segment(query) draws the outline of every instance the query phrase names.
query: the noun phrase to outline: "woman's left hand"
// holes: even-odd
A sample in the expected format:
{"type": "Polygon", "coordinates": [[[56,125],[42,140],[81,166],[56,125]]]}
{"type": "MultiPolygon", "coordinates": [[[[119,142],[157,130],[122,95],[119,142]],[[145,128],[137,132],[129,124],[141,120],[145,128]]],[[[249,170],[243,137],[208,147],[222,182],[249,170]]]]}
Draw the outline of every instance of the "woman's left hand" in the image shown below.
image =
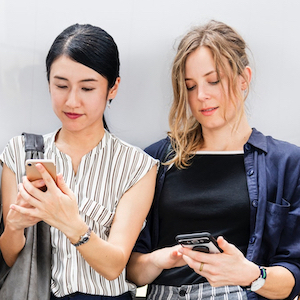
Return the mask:
{"type": "Polygon", "coordinates": [[[79,215],[77,202],[75,196],[71,190],[69,189],[64,181],[62,174],[57,174],[57,182],[55,182],[42,164],[35,165],[40,172],[48,190],[44,192],[37,188],[25,177],[23,179],[23,184],[19,184],[19,191],[22,197],[31,207],[24,207],[13,204],[10,208],[28,216],[42,219],[44,221],[50,225],[57,228],[67,235],[72,233],[71,229],[75,227],[79,220],[83,222],[79,215]]]}
{"type": "Polygon", "coordinates": [[[210,254],[192,250],[184,247],[179,250],[183,255],[183,258],[186,262],[194,271],[207,279],[211,286],[215,287],[227,285],[236,285],[247,286],[257,278],[259,277],[260,273],[258,266],[246,259],[241,251],[239,250],[233,245],[229,243],[222,237],[218,237],[217,241],[219,246],[223,251],[222,253],[214,254],[210,254]]]}

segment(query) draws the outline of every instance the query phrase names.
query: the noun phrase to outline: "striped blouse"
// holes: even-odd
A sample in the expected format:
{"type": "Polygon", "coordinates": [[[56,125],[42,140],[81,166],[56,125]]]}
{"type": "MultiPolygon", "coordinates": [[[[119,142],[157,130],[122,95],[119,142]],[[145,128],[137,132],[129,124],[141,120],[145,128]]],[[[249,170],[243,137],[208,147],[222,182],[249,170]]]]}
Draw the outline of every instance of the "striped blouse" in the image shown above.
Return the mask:
{"type": "MultiPolygon", "coordinates": [[[[124,142],[107,132],[99,144],[82,158],[76,174],[74,174],[71,158],[60,151],[55,144],[56,132],[44,135],[45,157],[56,161],[57,173],[62,173],[67,184],[77,197],[78,205],[80,214],[88,226],[102,239],[107,240],[111,224],[114,217],[117,205],[123,194],[142,178],[157,162],[140,149],[124,142]]],[[[52,257],[52,276],[51,289],[54,295],[61,297],[78,291],[84,293],[99,295],[116,296],[135,289],[133,285],[125,280],[125,269],[117,279],[110,281],[101,276],[83,259],[81,255],[69,241],[64,234],[55,228],[51,227],[52,257]]],[[[25,154],[23,136],[17,136],[10,140],[0,157],[1,162],[6,164],[16,175],[17,183],[21,182],[22,177],[25,173],[25,154]]]]}

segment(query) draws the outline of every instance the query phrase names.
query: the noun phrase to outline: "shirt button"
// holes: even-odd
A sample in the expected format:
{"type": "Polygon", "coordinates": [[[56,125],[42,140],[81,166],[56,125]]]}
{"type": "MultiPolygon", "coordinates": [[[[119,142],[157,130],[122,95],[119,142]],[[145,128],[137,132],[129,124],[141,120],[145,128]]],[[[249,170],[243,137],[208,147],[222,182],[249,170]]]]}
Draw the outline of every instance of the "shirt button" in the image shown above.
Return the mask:
{"type": "Polygon", "coordinates": [[[70,259],[72,255],[71,254],[67,254],[67,258],[70,259]]]}
{"type": "Polygon", "coordinates": [[[179,295],[183,297],[184,295],[185,297],[186,291],[184,290],[180,290],[179,293],[179,295]]]}
{"type": "Polygon", "coordinates": [[[253,208],[254,207],[258,207],[258,201],[257,200],[253,200],[252,203],[253,208]]]}
{"type": "Polygon", "coordinates": [[[251,169],[247,171],[247,175],[250,176],[252,176],[254,174],[254,170],[252,169],[251,169]]]}
{"type": "Polygon", "coordinates": [[[256,238],[257,237],[253,236],[250,238],[250,243],[253,244],[255,242],[256,238]]]}
{"type": "Polygon", "coordinates": [[[245,149],[249,151],[251,148],[252,147],[248,144],[246,144],[245,147],[245,149]]]}

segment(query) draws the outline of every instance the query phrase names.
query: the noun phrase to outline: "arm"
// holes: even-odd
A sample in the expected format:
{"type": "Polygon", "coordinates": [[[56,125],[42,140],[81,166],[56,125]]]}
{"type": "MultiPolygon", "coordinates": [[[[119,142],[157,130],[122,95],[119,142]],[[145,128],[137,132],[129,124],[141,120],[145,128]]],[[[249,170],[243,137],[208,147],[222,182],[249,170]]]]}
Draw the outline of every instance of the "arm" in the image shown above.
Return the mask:
{"type": "Polygon", "coordinates": [[[181,246],[177,244],[176,246],[160,249],[146,254],[135,252],[133,252],[130,258],[129,262],[127,266],[127,278],[139,286],[145,285],[151,283],[156,278],[157,278],[164,269],[168,269],[185,265],[186,264],[182,258],[182,255],[177,251],[181,246]]]}
{"type": "MultiPolygon", "coordinates": [[[[86,261],[100,274],[110,280],[117,278],[126,265],[135,242],[142,227],[143,223],[150,208],[154,192],[156,173],[156,165],[141,179],[123,195],[117,207],[113,222],[111,228],[109,238],[105,241],[92,232],[90,239],[87,243],[77,247],[78,250],[86,261]]],[[[80,217],[75,196],[66,185],[60,173],[57,177],[57,186],[42,165],[37,165],[47,186],[47,191],[44,193],[37,189],[25,178],[20,188],[20,192],[25,200],[33,207],[31,208],[26,208],[15,205],[11,207],[18,212],[26,215],[40,218],[50,225],[55,227],[63,232],[69,239],[73,243],[77,242],[80,236],[86,232],[88,227],[80,217]]]]}
{"type": "Polygon", "coordinates": [[[12,170],[10,170],[4,163],[3,167],[1,183],[2,195],[3,211],[4,231],[0,238],[0,248],[4,259],[7,265],[11,267],[17,259],[19,252],[24,248],[25,242],[24,229],[33,225],[37,223],[39,219],[29,217],[29,218],[15,211],[10,210],[10,204],[17,203],[22,206],[26,207],[26,204],[18,193],[15,175],[12,170]]]}
{"type": "MultiPolygon", "coordinates": [[[[248,286],[259,277],[260,273],[258,266],[246,259],[242,253],[233,245],[225,241],[223,237],[219,237],[217,240],[219,247],[225,252],[218,254],[208,254],[199,252],[186,248],[182,248],[178,251],[183,254],[184,259],[195,272],[207,278],[210,284],[215,287],[226,285],[233,285],[248,286]],[[202,271],[199,271],[201,263],[204,263],[202,271]]],[[[269,299],[283,299],[289,296],[294,286],[295,282],[294,278],[291,272],[285,268],[280,266],[275,266],[271,267],[266,267],[267,273],[266,281],[263,287],[256,291],[257,294],[269,299]]]]}

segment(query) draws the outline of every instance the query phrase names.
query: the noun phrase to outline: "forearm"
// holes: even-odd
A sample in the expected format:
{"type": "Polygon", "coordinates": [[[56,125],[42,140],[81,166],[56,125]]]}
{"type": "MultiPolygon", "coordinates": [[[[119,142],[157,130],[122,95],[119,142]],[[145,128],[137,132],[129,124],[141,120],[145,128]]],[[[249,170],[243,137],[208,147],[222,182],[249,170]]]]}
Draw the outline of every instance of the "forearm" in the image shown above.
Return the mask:
{"type": "MultiPolygon", "coordinates": [[[[126,256],[120,247],[102,239],[98,236],[92,231],[89,240],[85,243],[77,247],[77,249],[85,260],[93,269],[104,277],[109,280],[113,280],[117,278],[121,273],[125,267],[128,260],[128,254],[126,258],[126,256]]],[[[79,237],[87,232],[88,226],[82,221],[77,230],[75,229],[72,234],[67,236],[72,244],[78,242],[79,237]]]]}
{"type": "Polygon", "coordinates": [[[2,254],[3,257],[6,263],[9,267],[13,266],[20,252],[23,248],[25,244],[26,240],[25,236],[24,235],[24,230],[13,230],[11,229],[7,226],[4,231],[2,235],[0,237],[0,247],[2,254]]]}
{"type": "Polygon", "coordinates": [[[267,272],[267,276],[266,281],[263,287],[256,292],[258,294],[266,298],[271,299],[283,299],[287,298],[290,294],[295,284],[295,280],[291,272],[287,269],[283,267],[277,266],[273,266],[275,267],[270,267],[266,268],[267,272]]]}
{"type": "Polygon", "coordinates": [[[158,277],[159,275],[163,270],[163,269],[158,267],[154,264],[152,260],[153,254],[154,252],[146,254],[139,253],[135,252],[134,251],[131,255],[130,259],[127,266],[127,278],[134,283],[139,286],[142,286],[150,283],[154,281],[154,279],[158,277]]]}
{"type": "Polygon", "coordinates": [[[102,239],[92,232],[91,235],[90,240],[86,243],[76,248],[81,254],[86,261],[93,269],[104,277],[109,280],[113,280],[117,278],[121,273],[125,267],[128,259],[120,247],[114,245],[102,239]]]}

